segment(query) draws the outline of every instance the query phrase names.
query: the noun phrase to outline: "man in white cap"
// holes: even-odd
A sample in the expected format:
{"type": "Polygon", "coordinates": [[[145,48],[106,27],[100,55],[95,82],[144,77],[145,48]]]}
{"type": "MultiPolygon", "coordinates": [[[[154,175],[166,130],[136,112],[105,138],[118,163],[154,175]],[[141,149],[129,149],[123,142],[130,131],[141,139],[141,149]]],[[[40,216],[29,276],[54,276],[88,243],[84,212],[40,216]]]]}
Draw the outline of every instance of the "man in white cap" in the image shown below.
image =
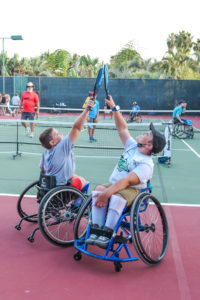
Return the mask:
{"type": "MultiPolygon", "coordinates": [[[[39,109],[40,107],[38,94],[33,91],[34,87],[34,85],[32,82],[28,82],[26,86],[27,87],[27,91],[26,91],[22,94],[21,103],[21,107],[19,108],[23,108],[22,113],[21,119],[24,120],[29,120],[31,121],[35,119],[35,113],[38,118],[39,114],[39,109]],[[35,105],[37,108],[36,112],[35,110],[35,105]]],[[[22,122],[22,125],[25,127],[26,131],[26,135],[31,137],[32,139],[34,136],[34,123],[30,123],[30,129],[28,126],[26,122],[22,122]],[[31,128],[31,133],[30,131],[31,128]]]]}

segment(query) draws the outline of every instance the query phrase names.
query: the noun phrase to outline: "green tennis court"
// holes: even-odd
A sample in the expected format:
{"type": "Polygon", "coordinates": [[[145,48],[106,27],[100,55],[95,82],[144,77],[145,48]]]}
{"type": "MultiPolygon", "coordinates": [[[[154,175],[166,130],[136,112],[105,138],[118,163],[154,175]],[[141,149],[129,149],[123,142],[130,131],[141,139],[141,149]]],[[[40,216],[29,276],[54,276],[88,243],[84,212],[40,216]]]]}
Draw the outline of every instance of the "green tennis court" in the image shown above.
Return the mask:
{"type": "MultiPolygon", "coordinates": [[[[25,136],[24,128],[19,124],[17,129],[16,123],[0,122],[1,129],[0,158],[1,167],[0,186],[2,194],[18,194],[30,183],[39,177],[39,169],[40,157],[43,149],[39,144],[38,138],[40,133],[49,126],[58,126],[57,129],[65,134],[70,131],[71,125],[64,126],[63,124],[54,124],[51,118],[51,123],[36,124],[35,137],[31,139],[25,136]],[[11,156],[16,153],[16,133],[18,129],[18,141],[19,152],[23,152],[21,156],[15,159],[11,156]]],[[[170,168],[164,164],[158,164],[157,157],[154,157],[155,168],[152,182],[154,195],[162,202],[189,204],[199,204],[199,198],[200,188],[199,183],[200,153],[199,149],[200,141],[200,134],[196,128],[194,138],[184,140],[172,138],[172,159],[170,168]]],[[[95,133],[98,142],[90,144],[88,138],[87,126],[84,127],[75,145],[74,152],[76,159],[76,173],[85,177],[90,183],[90,191],[99,183],[103,183],[108,181],[109,177],[123,150],[123,147],[116,130],[109,122],[113,124],[113,120],[108,119],[104,120],[101,118],[95,133]]],[[[143,131],[148,130],[148,126],[144,123],[153,119],[147,119],[137,126],[130,127],[131,136],[135,137],[143,131]]],[[[160,124],[163,120],[157,118],[152,120],[156,124],[160,124]]],[[[165,126],[157,125],[158,129],[164,131],[165,126]]],[[[67,118],[68,123],[75,118],[73,116],[67,118]]],[[[62,117],[66,122],[66,117],[62,117]]],[[[40,121],[43,120],[41,116],[40,121]]]]}

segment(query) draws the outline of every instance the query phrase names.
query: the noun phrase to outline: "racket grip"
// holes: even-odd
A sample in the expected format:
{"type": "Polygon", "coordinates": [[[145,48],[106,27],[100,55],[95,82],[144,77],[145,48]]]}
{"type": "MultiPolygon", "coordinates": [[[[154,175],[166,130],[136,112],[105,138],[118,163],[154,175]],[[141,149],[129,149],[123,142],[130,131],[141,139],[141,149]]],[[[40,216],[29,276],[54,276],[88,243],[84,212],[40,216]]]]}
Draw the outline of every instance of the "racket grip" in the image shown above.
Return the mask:
{"type": "MultiPolygon", "coordinates": [[[[106,98],[108,100],[110,100],[110,97],[107,93],[106,98]]],[[[107,109],[110,109],[110,107],[106,104],[107,109]]]]}

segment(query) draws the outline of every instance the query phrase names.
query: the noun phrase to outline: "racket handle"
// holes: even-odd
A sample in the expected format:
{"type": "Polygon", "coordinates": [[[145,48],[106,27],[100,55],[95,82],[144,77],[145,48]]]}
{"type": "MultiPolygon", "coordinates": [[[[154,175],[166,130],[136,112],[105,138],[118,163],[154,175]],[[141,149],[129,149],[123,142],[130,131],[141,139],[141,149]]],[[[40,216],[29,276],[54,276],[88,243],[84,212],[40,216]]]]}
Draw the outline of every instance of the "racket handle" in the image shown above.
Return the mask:
{"type": "MultiPolygon", "coordinates": [[[[108,100],[110,100],[110,97],[108,93],[106,96],[107,101],[108,100]]],[[[110,107],[106,104],[107,109],[110,109],[110,107]]]]}

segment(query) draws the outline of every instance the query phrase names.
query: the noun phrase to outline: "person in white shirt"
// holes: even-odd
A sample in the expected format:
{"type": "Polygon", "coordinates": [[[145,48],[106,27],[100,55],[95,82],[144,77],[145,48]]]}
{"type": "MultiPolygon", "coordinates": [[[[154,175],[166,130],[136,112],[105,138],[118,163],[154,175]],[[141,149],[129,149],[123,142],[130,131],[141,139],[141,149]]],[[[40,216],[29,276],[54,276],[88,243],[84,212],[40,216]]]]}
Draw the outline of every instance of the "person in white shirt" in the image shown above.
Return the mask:
{"type": "Polygon", "coordinates": [[[152,158],[152,153],[156,154],[163,150],[166,143],[165,136],[156,130],[151,122],[150,127],[150,131],[146,132],[139,136],[134,140],[131,136],[125,121],[117,106],[115,104],[111,96],[110,95],[110,100],[105,100],[106,104],[112,109],[117,130],[120,138],[125,147],[125,150],[121,156],[113,172],[110,177],[108,184],[98,185],[92,193],[92,224],[91,228],[99,228],[103,230],[103,234],[99,235],[92,232],[86,242],[88,244],[92,244],[100,247],[106,249],[109,243],[110,237],[125,207],[126,206],[130,206],[135,198],[140,192],[140,190],[147,187],[147,182],[152,178],[154,165],[152,158]]]}
{"type": "Polygon", "coordinates": [[[18,93],[16,93],[12,98],[11,102],[12,106],[14,106],[13,112],[13,116],[17,115],[15,116],[18,117],[18,116],[20,105],[20,98],[18,93]]]}

